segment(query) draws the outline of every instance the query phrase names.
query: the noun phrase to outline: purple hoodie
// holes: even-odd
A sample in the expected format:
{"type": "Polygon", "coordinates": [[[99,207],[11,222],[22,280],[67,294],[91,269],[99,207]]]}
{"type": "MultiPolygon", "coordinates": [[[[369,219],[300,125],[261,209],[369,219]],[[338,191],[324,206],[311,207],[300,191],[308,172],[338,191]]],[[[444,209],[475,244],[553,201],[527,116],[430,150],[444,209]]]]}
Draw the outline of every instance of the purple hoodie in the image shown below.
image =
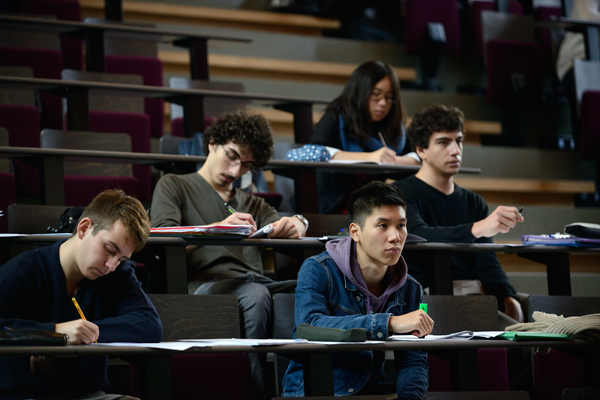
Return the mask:
{"type": "Polygon", "coordinates": [[[396,291],[405,284],[407,277],[407,266],[402,256],[396,265],[389,266],[384,279],[389,283],[382,296],[378,297],[369,292],[356,257],[356,243],[349,237],[347,238],[333,240],[326,242],[326,250],[341,271],[365,297],[366,312],[380,313],[385,311],[384,307],[390,294],[396,291]]]}

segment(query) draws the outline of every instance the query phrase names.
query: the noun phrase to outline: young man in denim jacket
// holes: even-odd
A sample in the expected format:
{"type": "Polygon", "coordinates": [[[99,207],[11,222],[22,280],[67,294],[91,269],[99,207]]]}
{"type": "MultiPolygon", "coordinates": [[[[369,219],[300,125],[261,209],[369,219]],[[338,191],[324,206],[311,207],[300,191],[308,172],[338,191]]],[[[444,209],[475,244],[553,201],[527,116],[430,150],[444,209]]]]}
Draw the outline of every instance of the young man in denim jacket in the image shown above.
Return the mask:
{"type": "MultiPolygon", "coordinates": [[[[295,326],[305,323],[315,326],[346,329],[355,328],[365,328],[369,339],[384,340],[394,333],[408,333],[418,336],[428,335],[432,330],[433,322],[426,313],[418,309],[424,293],[421,285],[407,274],[407,267],[400,253],[408,236],[406,228],[406,205],[400,191],[393,186],[379,182],[371,182],[353,193],[349,201],[350,237],[331,241],[327,243],[325,252],[306,260],[300,269],[296,293],[295,326]]],[[[395,351],[395,365],[398,372],[395,390],[393,384],[387,383],[383,367],[385,356],[383,351],[361,351],[357,352],[335,353],[333,357],[335,395],[374,394],[397,392],[399,399],[422,399],[428,387],[427,355],[421,351],[395,351]]],[[[304,395],[304,386],[302,365],[291,360],[283,380],[284,396],[295,397],[304,395]]]]}

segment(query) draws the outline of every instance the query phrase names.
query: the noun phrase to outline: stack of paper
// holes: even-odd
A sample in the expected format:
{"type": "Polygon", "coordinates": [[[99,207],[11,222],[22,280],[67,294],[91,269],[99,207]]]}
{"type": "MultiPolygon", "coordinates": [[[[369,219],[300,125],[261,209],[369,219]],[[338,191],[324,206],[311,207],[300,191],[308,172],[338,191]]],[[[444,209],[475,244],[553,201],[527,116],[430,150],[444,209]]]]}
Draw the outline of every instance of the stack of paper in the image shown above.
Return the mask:
{"type": "Polygon", "coordinates": [[[187,226],[165,227],[151,228],[150,232],[153,234],[180,235],[242,235],[246,236],[251,234],[253,228],[249,225],[206,225],[202,226],[187,226]]]}

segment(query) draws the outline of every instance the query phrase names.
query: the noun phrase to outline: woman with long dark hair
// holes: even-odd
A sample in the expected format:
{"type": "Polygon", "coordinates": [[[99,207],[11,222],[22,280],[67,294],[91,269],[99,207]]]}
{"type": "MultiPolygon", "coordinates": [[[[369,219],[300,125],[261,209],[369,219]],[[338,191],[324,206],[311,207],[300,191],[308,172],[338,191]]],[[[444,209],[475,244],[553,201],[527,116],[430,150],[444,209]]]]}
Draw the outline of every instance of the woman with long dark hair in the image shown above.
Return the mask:
{"type": "MultiPolygon", "coordinates": [[[[311,144],[326,146],[332,160],[368,161],[392,164],[418,164],[418,158],[403,156],[406,143],[406,135],[404,129],[405,116],[400,99],[400,84],[394,69],[389,64],[377,61],[370,61],[360,65],[351,75],[341,95],[331,102],[326,109],[325,113],[317,125],[311,138],[311,144]]],[[[318,173],[319,211],[323,213],[336,213],[345,210],[344,198],[358,185],[365,181],[357,182],[356,176],[327,173],[318,173]]]]}

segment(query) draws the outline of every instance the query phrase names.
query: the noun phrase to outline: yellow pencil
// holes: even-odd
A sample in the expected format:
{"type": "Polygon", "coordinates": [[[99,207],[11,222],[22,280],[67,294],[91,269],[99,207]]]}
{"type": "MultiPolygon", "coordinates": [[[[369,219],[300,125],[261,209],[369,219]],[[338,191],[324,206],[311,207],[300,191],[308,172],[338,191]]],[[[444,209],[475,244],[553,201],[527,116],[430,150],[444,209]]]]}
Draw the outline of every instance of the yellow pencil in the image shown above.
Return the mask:
{"type": "MultiPolygon", "coordinates": [[[[82,319],[87,321],[87,320],[74,296],[72,299],[72,300],[81,318],[82,319]]],[[[94,342],[97,343],[96,339],[94,342]]]]}

